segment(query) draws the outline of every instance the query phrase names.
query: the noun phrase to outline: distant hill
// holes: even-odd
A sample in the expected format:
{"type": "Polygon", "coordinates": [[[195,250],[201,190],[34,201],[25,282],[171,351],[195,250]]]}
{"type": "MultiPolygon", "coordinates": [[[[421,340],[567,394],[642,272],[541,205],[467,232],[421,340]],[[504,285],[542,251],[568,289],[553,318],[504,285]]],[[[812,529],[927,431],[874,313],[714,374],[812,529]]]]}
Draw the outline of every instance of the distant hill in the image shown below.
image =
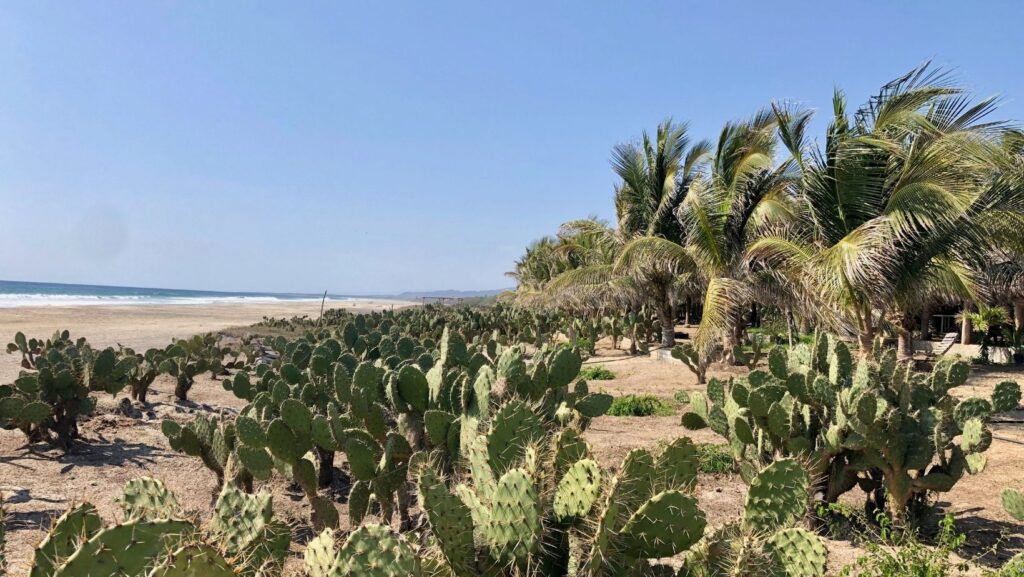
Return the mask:
{"type": "Polygon", "coordinates": [[[467,291],[455,290],[414,291],[408,291],[395,295],[389,295],[399,299],[417,299],[423,297],[469,298],[487,297],[496,295],[511,289],[496,289],[492,290],[467,291]]]}

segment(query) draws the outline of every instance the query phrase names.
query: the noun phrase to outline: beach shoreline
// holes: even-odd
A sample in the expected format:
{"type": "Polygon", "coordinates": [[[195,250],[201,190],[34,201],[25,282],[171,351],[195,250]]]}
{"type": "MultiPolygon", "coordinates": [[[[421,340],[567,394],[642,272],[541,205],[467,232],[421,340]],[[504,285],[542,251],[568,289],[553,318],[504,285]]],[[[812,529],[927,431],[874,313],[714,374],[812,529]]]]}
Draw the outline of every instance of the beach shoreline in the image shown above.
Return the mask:
{"type": "MultiPolygon", "coordinates": [[[[174,338],[185,338],[195,334],[258,323],[264,317],[290,318],[296,316],[319,317],[321,305],[320,300],[282,300],[274,302],[194,304],[140,304],[45,306],[33,306],[0,308],[0,338],[5,344],[19,331],[30,337],[48,337],[58,330],[69,330],[73,338],[86,337],[92,345],[100,347],[123,345],[138,349],[166,346],[174,338]]],[[[419,304],[410,301],[354,298],[349,300],[328,302],[325,309],[342,309],[357,313],[402,308],[419,304]]]]}

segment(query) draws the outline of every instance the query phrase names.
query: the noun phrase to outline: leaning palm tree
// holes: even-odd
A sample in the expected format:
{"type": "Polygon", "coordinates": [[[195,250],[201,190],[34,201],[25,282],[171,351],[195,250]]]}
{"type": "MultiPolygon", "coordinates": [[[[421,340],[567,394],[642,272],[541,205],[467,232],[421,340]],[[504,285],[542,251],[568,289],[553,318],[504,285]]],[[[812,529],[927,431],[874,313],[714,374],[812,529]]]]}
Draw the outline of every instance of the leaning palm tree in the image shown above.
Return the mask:
{"type": "Polygon", "coordinates": [[[800,170],[800,194],[808,222],[806,230],[791,230],[756,241],[750,250],[753,257],[797,280],[827,307],[840,311],[843,321],[856,335],[862,354],[866,354],[888,315],[909,315],[925,293],[937,291],[966,298],[973,297],[963,258],[986,251],[985,229],[1002,226],[1019,217],[1020,191],[1008,185],[1014,177],[992,176],[1002,124],[983,121],[996,105],[991,98],[972,104],[965,91],[950,84],[947,76],[924,65],[889,84],[850,118],[847,114],[845,98],[837,89],[833,102],[834,118],[827,132],[823,151],[806,144],[803,128],[785,108],[776,109],[785,142],[800,170]]]}
{"type": "Polygon", "coordinates": [[[612,166],[622,182],[616,187],[615,198],[619,235],[625,242],[611,273],[628,277],[645,292],[656,310],[661,328],[661,343],[663,347],[672,347],[675,342],[674,322],[675,318],[674,289],[676,278],[694,265],[682,245],[684,232],[674,213],[701,168],[710,149],[708,141],[701,141],[691,146],[686,124],[676,124],[668,119],[658,126],[653,140],[645,131],[639,142],[620,144],[613,149],[612,166]]]}

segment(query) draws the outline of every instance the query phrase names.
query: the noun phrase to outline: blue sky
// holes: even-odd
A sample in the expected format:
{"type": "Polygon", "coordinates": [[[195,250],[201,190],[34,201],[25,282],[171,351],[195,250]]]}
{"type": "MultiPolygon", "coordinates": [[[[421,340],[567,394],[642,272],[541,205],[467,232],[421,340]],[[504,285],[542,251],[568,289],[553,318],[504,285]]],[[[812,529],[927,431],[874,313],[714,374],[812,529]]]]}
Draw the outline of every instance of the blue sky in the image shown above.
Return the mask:
{"type": "Polygon", "coordinates": [[[1021,73],[1024,2],[580,2],[20,2],[0,6],[0,279],[228,290],[369,293],[438,289],[492,289],[511,285],[503,275],[530,240],[554,231],[562,221],[594,214],[612,218],[609,150],[668,116],[690,121],[694,137],[714,137],[724,121],[746,116],[773,99],[794,100],[827,112],[834,84],[858,104],[885,82],[927,59],[955,69],[958,78],[982,95],[1004,94],[1001,117],[1024,120],[1024,77],[1021,73]]]}

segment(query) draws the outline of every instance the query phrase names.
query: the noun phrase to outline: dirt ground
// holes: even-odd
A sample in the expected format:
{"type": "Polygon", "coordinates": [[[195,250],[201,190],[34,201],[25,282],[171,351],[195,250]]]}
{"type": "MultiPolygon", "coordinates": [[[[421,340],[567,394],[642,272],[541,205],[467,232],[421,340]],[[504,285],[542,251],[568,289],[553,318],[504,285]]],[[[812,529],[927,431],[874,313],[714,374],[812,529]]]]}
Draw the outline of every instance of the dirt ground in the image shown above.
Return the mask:
{"type": "MultiPolygon", "coordinates": [[[[71,505],[84,500],[94,503],[108,522],[118,518],[119,508],[114,500],[127,480],[144,474],[161,478],[175,493],[185,513],[207,517],[217,490],[215,476],[196,459],[172,452],[160,431],[160,421],[166,417],[186,422],[197,412],[215,413],[236,411],[244,404],[206,375],[198,379],[190,394],[193,402],[183,404],[173,401],[173,383],[163,377],[152,387],[150,411],[141,418],[124,417],[115,411],[119,398],[101,398],[98,414],[86,422],[82,430],[84,441],[67,455],[40,445],[28,446],[19,432],[0,431],[0,491],[6,500],[9,575],[27,575],[33,549],[53,519],[71,505]]],[[[953,512],[959,529],[969,536],[964,554],[992,568],[1024,548],[1023,527],[1003,512],[998,493],[1006,486],[1024,487],[1024,411],[1001,416],[993,426],[994,440],[988,454],[988,468],[979,475],[965,478],[937,501],[939,513],[953,512]]],[[[636,447],[653,448],[660,442],[688,434],[695,442],[722,443],[713,432],[683,430],[677,415],[648,417],[602,417],[594,420],[586,435],[601,463],[615,469],[628,451],[636,447]]],[[[649,393],[669,400],[679,390],[702,390],[693,375],[681,364],[636,357],[604,347],[586,363],[602,365],[616,373],[615,380],[591,382],[591,388],[615,394],[649,393]]],[[[738,517],[746,489],[736,474],[702,475],[696,493],[713,526],[738,517]]],[[[295,540],[286,575],[301,575],[301,559],[296,555],[313,534],[307,523],[309,510],[299,491],[277,480],[264,486],[273,493],[276,515],[293,523],[295,540]]],[[[973,369],[969,383],[955,392],[964,395],[988,395],[994,384],[1006,379],[1024,380],[1024,371],[1017,369],[973,369]]],[[[846,540],[829,541],[831,574],[853,561],[861,550],[846,540]]],[[[343,456],[339,456],[335,487],[331,488],[343,519],[347,519],[347,505],[342,502],[348,483],[343,456]]],[[[17,374],[17,357],[0,354],[0,375],[17,374]]],[[[716,367],[708,374],[721,377],[743,373],[740,369],[716,367]]]]}

